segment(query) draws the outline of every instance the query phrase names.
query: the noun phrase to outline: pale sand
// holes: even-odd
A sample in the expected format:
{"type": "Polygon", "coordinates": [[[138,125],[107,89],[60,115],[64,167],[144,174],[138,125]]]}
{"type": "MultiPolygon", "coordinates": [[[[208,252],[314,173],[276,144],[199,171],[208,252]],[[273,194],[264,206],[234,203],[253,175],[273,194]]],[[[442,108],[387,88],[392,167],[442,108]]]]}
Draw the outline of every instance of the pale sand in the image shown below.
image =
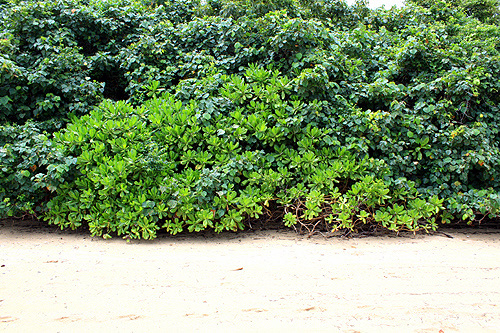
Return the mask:
{"type": "Polygon", "coordinates": [[[492,233],[460,232],[447,231],[453,239],[441,235],[391,236],[350,239],[300,236],[290,231],[264,231],[208,236],[199,235],[163,236],[153,242],[137,241],[128,243],[118,238],[107,241],[80,233],[55,231],[49,228],[20,226],[4,222],[0,229],[0,331],[13,332],[115,332],[256,331],[437,332],[500,332],[500,234],[498,230],[492,233]]]}

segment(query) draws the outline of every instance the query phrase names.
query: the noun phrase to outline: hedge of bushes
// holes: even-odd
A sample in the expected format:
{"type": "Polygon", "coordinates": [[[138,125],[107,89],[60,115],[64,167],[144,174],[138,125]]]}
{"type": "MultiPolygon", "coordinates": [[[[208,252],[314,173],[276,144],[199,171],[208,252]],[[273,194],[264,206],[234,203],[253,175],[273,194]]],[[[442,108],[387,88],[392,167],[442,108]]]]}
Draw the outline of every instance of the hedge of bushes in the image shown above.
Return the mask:
{"type": "Polygon", "coordinates": [[[153,238],[161,227],[172,233],[212,228],[217,231],[242,229],[257,219],[279,219],[288,226],[311,232],[320,228],[353,231],[383,227],[395,231],[436,229],[438,225],[459,219],[471,223],[500,216],[500,111],[500,36],[498,2],[476,3],[414,1],[401,8],[370,10],[360,3],[350,7],[341,1],[280,0],[268,1],[229,0],[140,2],[135,0],[34,2],[12,0],[0,5],[0,217],[31,214],[63,227],[88,226],[93,235],[153,238]]]}

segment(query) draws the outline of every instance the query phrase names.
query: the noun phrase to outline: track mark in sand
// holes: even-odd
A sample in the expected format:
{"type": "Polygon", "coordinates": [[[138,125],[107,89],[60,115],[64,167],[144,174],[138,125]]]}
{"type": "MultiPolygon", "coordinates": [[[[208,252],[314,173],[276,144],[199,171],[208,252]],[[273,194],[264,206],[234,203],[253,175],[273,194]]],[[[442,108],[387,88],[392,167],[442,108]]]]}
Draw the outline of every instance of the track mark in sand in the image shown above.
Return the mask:
{"type": "Polygon", "coordinates": [[[316,307],[312,306],[314,307],[304,308],[306,309],[302,309],[299,311],[311,311],[316,309],[316,307]]]}
{"type": "Polygon", "coordinates": [[[119,319],[123,319],[136,320],[142,318],[143,316],[131,314],[127,315],[123,315],[118,317],[119,319]]]}
{"type": "Polygon", "coordinates": [[[187,317],[199,317],[199,318],[203,317],[207,317],[210,315],[206,314],[199,314],[193,313],[189,313],[184,315],[187,317]]]}
{"type": "Polygon", "coordinates": [[[269,310],[257,308],[252,308],[250,309],[244,309],[241,311],[246,312],[254,312],[258,313],[262,312],[266,312],[269,310]]]}
{"type": "Polygon", "coordinates": [[[300,309],[297,311],[301,312],[318,311],[323,312],[327,310],[321,307],[311,306],[313,307],[303,308],[305,309],[300,309]]]}
{"type": "Polygon", "coordinates": [[[82,320],[81,318],[77,317],[72,317],[65,316],[55,319],[56,321],[67,322],[74,322],[82,320]]]}
{"type": "Polygon", "coordinates": [[[0,322],[4,323],[11,322],[18,320],[18,318],[14,317],[6,316],[2,316],[4,317],[0,317],[0,322]]]}

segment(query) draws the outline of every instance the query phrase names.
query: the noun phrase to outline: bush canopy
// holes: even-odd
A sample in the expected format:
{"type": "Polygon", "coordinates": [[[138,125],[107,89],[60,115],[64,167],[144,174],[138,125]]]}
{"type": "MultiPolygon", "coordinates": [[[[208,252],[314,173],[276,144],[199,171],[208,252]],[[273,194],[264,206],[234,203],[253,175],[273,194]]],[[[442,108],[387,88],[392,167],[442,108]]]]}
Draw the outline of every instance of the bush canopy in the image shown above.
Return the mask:
{"type": "Polygon", "coordinates": [[[180,0],[164,1],[108,0],[23,1],[11,0],[0,4],[0,217],[31,214],[63,228],[88,226],[93,235],[151,239],[162,228],[169,232],[242,229],[256,221],[278,220],[287,226],[311,233],[318,230],[435,230],[439,225],[459,220],[471,224],[500,216],[500,37],[498,0],[409,1],[403,8],[369,10],[362,1],[350,6],[339,0],[180,0]]]}

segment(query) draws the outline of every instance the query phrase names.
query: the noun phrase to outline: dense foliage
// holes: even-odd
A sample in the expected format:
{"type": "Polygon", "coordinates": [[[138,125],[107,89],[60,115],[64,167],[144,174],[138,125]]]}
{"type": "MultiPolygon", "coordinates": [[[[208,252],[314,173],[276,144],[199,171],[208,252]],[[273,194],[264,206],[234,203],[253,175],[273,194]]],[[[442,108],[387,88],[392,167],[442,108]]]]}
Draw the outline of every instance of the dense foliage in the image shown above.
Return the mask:
{"type": "Polygon", "coordinates": [[[160,227],[174,233],[184,230],[237,230],[257,219],[282,218],[285,225],[312,231],[319,227],[352,230],[380,227],[396,231],[432,229],[455,218],[471,222],[500,215],[500,96],[500,31],[496,1],[444,2],[414,1],[403,8],[370,10],[361,3],[351,7],[340,1],[285,0],[265,1],[232,0],[139,2],[134,0],[33,2],[12,0],[2,6],[0,38],[0,215],[8,216],[26,213],[37,214],[62,227],[89,226],[92,234],[153,238],[160,227]]]}

